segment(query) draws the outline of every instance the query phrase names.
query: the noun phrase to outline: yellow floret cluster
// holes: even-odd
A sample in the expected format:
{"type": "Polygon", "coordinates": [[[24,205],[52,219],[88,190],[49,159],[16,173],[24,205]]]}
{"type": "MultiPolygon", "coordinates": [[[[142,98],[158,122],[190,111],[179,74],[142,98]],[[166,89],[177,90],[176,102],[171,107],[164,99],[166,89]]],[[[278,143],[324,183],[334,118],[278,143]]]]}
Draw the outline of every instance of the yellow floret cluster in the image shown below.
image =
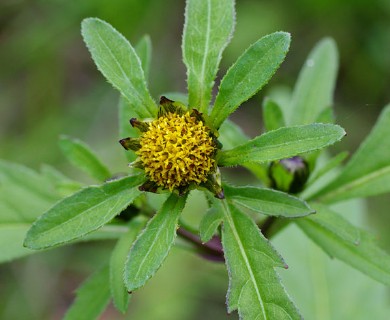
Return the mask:
{"type": "Polygon", "coordinates": [[[215,160],[212,158],[215,152],[215,148],[213,140],[210,136],[208,127],[204,125],[202,121],[199,121],[188,112],[182,115],[170,112],[150,123],[147,131],[143,133],[140,139],[141,148],[136,152],[139,157],[150,180],[154,182],[159,186],[171,190],[189,185],[191,183],[199,184],[206,181],[208,175],[215,165],[215,160]]]}

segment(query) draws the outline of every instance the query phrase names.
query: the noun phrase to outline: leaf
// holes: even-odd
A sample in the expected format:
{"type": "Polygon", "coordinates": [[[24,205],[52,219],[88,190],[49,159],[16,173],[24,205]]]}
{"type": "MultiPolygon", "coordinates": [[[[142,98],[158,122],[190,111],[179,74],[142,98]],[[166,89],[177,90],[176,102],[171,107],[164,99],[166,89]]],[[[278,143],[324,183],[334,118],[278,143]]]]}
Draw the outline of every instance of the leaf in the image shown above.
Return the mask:
{"type": "Polygon", "coordinates": [[[185,20],[182,45],[183,59],[187,69],[189,101],[189,107],[198,109],[201,113],[207,113],[211,97],[211,93],[223,51],[230,40],[233,32],[235,15],[234,6],[234,1],[230,0],[225,1],[213,0],[198,1],[196,0],[186,0],[185,20]]]}
{"type": "Polygon", "coordinates": [[[160,211],[151,219],[142,233],[138,237],[129,253],[125,269],[125,282],[128,291],[133,291],[143,286],[149,278],[151,278],[159,268],[165,259],[175,239],[178,226],[178,218],[185,204],[186,196],[178,196],[172,193],[163,205],[160,211]]]}
{"type": "Polygon", "coordinates": [[[116,30],[108,23],[96,18],[88,18],[83,20],[82,25],[82,35],[96,65],[101,72],[112,85],[121,92],[121,93],[130,103],[135,105],[135,109],[139,117],[144,118],[154,117],[157,113],[157,107],[150,95],[147,86],[144,73],[142,69],[141,62],[135,51],[129,42],[116,30]]]}
{"type": "Polygon", "coordinates": [[[286,267],[285,263],[278,254],[260,232],[258,228],[250,218],[243,214],[232,205],[226,205],[225,201],[224,220],[222,231],[222,242],[224,250],[226,262],[229,273],[228,312],[237,309],[242,319],[299,319],[301,318],[296,308],[285,291],[274,268],[277,267],[286,267]]]}
{"type": "Polygon", "coordinates": [[[385,137],[390,137],[390,105],[387,105],[381,114],[375,126],[335,180],[330,183],[311,198],[320,198],[321,201],[329,203],[359,197],[364,197],[382,194],[390,191],[390,140],[385,137]]]}
{"type": "Polygon", "coordinates": [[[316,212],[310,208],[306,202],[286,193],[270,189],[254,187],[235,187],[224,185],[225,197],[230,201],[236,204],[262,214],[273,216],[291,218],[305,216],[316,212]]]}
{"type": "Polygon", "coordinates": [[[248,141],[249,137],[243,132],[240,126],[229,120],[226,120],[221,126],[219,130],[220,135],[218,139],[222,144],[224,149],[231,149],[248,141]]]}
{"type": "Polygon", "coordinates": [[[108,222],[125,208],[141,193],[137,188],[145,179],[143,175],[136,175],[109,182],[99,186],[90,186],[62,200],[56,204],[36,220],[27,234],[24,245],[32,249],[41,249],[65,243],[81,237],[101,227],[108,222]]]}
{"type": "Polygon", "coordinates": [[[0,160],[0,223],[17,222],[32,222],[43,212],[55,203],[60,197],[56,191],[52,183],[45,177],[30,169],[24,166],[2,160],[0,160]]]}
{"type": "Polygon", "coordinates": [[[238,108],[243,102],[247,100],[260,90],[270,79],[284,59],[287,53],[290,42],[290,34],[283,32],[276,32],[262,38],[248,48],[229,69],[221,82],[216,100],[210,116],[210,119],[214,128],[218,129],[228,116],[238,108]]]}
{"type": "Polygon", "coordinates": [[[264,102],[263,107],[263,120],[266,131],[270,131],[278,129],[282,127],[285,127],[285,122],[284,120],[282,111],[278,104],[274,101],[270,99],[266,99],[264,102]]]}
{"type": "Polygon", "coordinates": [[[145,79],[147,80],[148,78],[149,73],[150,69],[152,52],[152,45],[151,40],[149,35],[144,35],[139,41],[136,46],[135,49],[136,53],[140,59],[142,68],[144,72],[145,79]]]}
{"type": "Polygon", "coordinates": [[[249,162],[260,162],[271,161],[291,157],[303,153],[323,148],[332,144],[340,140],[345,134],[344,129],[337,125],[327,124],[312,124],[308,125],[291,127],[285,127],[272,131],[266,133],[251,140],[246,143],[232,149],[220,152],[219,165],[225,166],[229,166],[241,164],[249,162]]]}
{"type": "Polygon", "coordinates": [[[30,226],[30,224],[16,223],[0,224],[0,263],[8,262],[13,260],[30,254],[35,252],[27,248],[23,247],[23,241],[25,237],[26,233],[30,226]]]}
{"type": "Polygon", "coordinates": [[[372,278],[387,285],[390,285],[390,256],[373,242],[372,238],[363,231],[353,226],[346,220],[323,205],[317,204],[313,205],[317,212],[316,215],[295,220],[298,225],[305,233],[310,238],[328,254],[332,257],[339,259],[351,266],[366,274],[372,278]]]}
{"type": "Polygon", "coordinates": [[[212,207],[209,208],[201,220],[199,227],[199,235],[203,243],[209,242],[215,233],[216,233],[217,229],[222,222],[223,218],[223,214],[221,205],[219,200],[212,199],[212,207]]]}
{"type": "Polygon", "coordinates": [[[128,232],[121,236],[112,252],[110,260],[110,281],[111,295],[113,299],[113,302],[116,308],[123,313],[127,312],[128,303],[130,296],[126,289],[123,278],[125,266],[127,255],[137,235],[142,229],[146,223],[146,219],[143,217],[138,217],[130,221],[128,228],[128,232]]]}
{"type": "Polygon", "coordinates": [[[290,125],[294,125],[309,124],[315,122],[322,111],[333,104],[333,94],[335,86],[338,67],[338,57],[337,48],[335,42],[329,38],[325,38],[318,43],[309,55],[299,75],[298,80],[294,89],[290,108],[291,112],[290,125]]]}
{"type": "Polygon", "coordinates": [[[66,313],[63,319],[66,320],[98,319],[99,315],[106,309],[110,300],[109,275],[109,268],[106,266],[89,277],[76,291],[76,299],[66,313]]]}
{"type": "Polygon", "coordinates": [[[107,167],[100,161],[95,153],[83,142],[77,139],[73,139],[69,137],[65,136],[61,136],[59,141],[59,145],[63,153],[72,164],[92,177],[101,182],[106,180],[111,177],[111,175],[107,167]]]}

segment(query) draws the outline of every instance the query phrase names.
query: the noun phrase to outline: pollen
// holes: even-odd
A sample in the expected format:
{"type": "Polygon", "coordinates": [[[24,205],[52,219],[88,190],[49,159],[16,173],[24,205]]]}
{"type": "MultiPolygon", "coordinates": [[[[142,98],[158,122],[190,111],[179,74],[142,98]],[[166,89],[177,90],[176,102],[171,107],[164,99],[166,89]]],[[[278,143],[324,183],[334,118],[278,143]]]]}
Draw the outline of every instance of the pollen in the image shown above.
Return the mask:
{"type": "Polygon", "coordinates": [[[193,184],[198,185],[207,180],[207,176],[212,172],[215,166],[215,161],[213,157],[216,150],[209,128],[195,117],[191,116],[189,112],[181,115],[176,113],[168,112],[158,118],[149,124],[149,129],[140,136],[140,149],[136,152],[139,157],[150,180],[154,182],[159,186],[171,190],[193,184]]]}

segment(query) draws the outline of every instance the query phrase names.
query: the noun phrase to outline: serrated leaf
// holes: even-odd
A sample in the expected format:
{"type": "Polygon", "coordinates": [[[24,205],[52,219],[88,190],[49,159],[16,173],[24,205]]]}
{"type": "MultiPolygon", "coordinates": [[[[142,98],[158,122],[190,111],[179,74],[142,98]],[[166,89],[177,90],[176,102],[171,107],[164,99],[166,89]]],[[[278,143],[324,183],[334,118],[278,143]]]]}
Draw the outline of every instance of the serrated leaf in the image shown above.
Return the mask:
{"type": "Polygon", "coordinates": [[[285,123],[282,111],[278,104],[274,101],[268,98],[264,101],[263,108],[263,120],[266,131],[270,131],[278,129],[285,126],[285,123]]]}
{"type": "Polygon", "coordinates": [[[290,42],[290,34],[283,32],[276,32],[262,38],[249,47],[230,68],[222,79],[213,109],[210,116],[211,123],[214,128],[219,128],[226,118],[242,104],[256,93],[267,83],[283,61],[287,53],[290,42]]]}
{"type": "Polygon", "coordinates": [[[138,237],[129,253],[125,269],[125,281],[128,291],[133,291],[143,286],[149,278],[151,278],[160,267],[167,255],[176,237],[176,232],[178,225],[179,216],[185,204],[187,196],[179,196],[172,193],[163,205],[160,211],[151,219],[142,233],[138,237]]]}
{"type": "Polygon", "coordinates": [[[111,175],[108,168],[101,162],[95,153],[91,150],[87,144],[78,139],[73,139],[69,137],[65,136],[61,136],[59,140],[59,145],[63,153],[68,160],[76,167],[83,171],[90,176],[98,181],[102,182],[108,179],[111,175]]]}
{"type": "Polygon", "coordinates": [[[139,117],[144,118],[154,117],[157,113],[157,107],[150,95],[147,86],[144,73],[142,69],[141,62],[135,51],[127,39],[108,23],[96,18],[88,18],[83,20],[82,25],[82,35],[96,65],[101,72],[112,85],[121,92],[122,95],[132,104],[134,104],[136,111],[139,117]]]}
{"type": "Polygon", "coordinates": [[[128,304],[130,296],[126,289],[123,278],[125,267],[126,259],[129,251],[137,235],[146,224],[146,219],[143,217],[137,217],[131,221],[128,225],[128,232],[121,236],[112,252],[110,260],[110,286],[112,299],[114,304],[117,309],[123,313],[127,311],[128,304]]]}
{"type": "Polygon", "coordinates": [[[30,226],[30,224],[16,223],[8,223],[6,224],[0,224],[0,263],[8,262],[15,259],[28,255],[35,252],[27,248],[23,247],[23,241],[25,237],[26,233],[30,226]]]}
{"type": "Polygon", "coordinates": [[[287,122],[291,125],[309,124],[315,122],[320,113],[327,107],[333,105],[333,94],[335,86],[338,64],[338,57],[337,48],[335,42],[329,38],[325,38],[318,43],[309,55],[299,75],[298,80],[294,89],[290,108],[291,112],[291,119],[287,122]]]}
{"type": "Polygon", "coordinates": [[[189,97],[189,107],[198,109],[201,113],[207,113],[211,97],[211,93],[223,51],[230,40],[234,27],[234,1],[230,0],[225,1],[213,0],[198,1],[196,0],[187,0],[186,4],[185,19],[182,49],[184,62],[187,68],[187,78],[189,97]]]}
{"type": "Polygon", "coordinates": [[[135,47],[135,50],[137,54],[140,59],[142,68],[144,72],[145,79],[147,80],[148,78],[149,73],[150,69],[152,52],[152,45],[151,40],[149,35],[144,35],[138,42],[135,47]]]}
{"type": "Polygon", "coordinates": [[[390,191],[390,139],[386,138],[390,136],[390,105],[387,105],[381,114],[375,126],[335,180],[333,181],[311,198],[319,198],[325,202],[334,202],[352,198],[372,196],[388,192],[390,191]]]}
{"type": "Polygon", "coordinates": [[[208,209],[204,216],[203,216],[199,225],[199,235],[203,243],[209,242],[215,233],[216,233],[217,229],[222,222],[223,218],[223,214],[221,205],[215,201],[211,200],[213,201],[213,206],[208,209]]]}
{"type": "Polygon", "coordinates": [[[352,225],[338,214],[323,205],[313,203],[313,207],[318,211],[316,215],[295,220],[298,225],[305,233],[310,238],[326,252],[332,257],[339,259],[374,279],[387,285],[390,285],[390,256],[375,244],[371,236],[367,235],[364,231],[357,228],[352,225]]]}
{"type": "Polygon", "coordinates": [[[81,237],[101,227],[108,222],[125,208],[141,193],[137,188],[145,179],[143,175],[136,175],[109,182],[99,186],[90,186],[62,200],[56,204],[35,221],[27,234],[24,245],[32,249],[41,249],[65,243],[81,237]]]}
{"type": "Polygon", "coordinates": [[[271,189],[254,187],[235,187],[224,185],[224,191],[226,199],[233,202],[235,205],[239,205],[259,213],[272,216],[291,218],[305,216],[314,213],[314,210],[310,208],[306,202],[296,197],[290,195],[286,193],[271,189]]]}
{"type": "Polygon", "coordinates": [[[65,320],[98,319],[99,315],[105,310],[110,300],[109,275],[109,268],[106,266],[89,277],[76,291],[76,299],[66,313],[63,319],[65,320]]]}
{"type": "Polygon", "coordinates": [[[282,128],[268,132],[251,140],[244,144],[234,148],[220,153],[219,165],[226,166],[238,165],[249,162],[264,162],[287,158],[303,153],[320,149],[330,145],[340,140],[345,134],[344,129],[337,125],[327,124],[313,124],[309,125],[282,128]]]}
{"type": "Polygon", "coordinates": [[[224,219],[222,231],[222,242],[229,275],[228,307],[229,313],[233,310],[238,309],[241,319],[299,319],[301,318],[296,308],[285,291],[274,268],[277,267],[286,267],[280,256],[263,236],[254,222],[248,217],[235,208],[234,206],[225,204],[224,219]]]}

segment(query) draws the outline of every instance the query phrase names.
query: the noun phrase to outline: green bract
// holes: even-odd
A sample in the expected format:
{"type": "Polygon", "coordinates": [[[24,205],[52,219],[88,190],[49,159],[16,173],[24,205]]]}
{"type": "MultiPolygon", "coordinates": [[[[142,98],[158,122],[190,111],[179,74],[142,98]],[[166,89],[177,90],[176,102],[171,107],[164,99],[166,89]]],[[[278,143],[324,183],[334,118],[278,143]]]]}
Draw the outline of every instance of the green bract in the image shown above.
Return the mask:
{"type": "Polygon", "coordinates": [[[80,313],[91,318],[97,318],[111,299],[118,310],[125,314],[128,307],[130,293],[144,286],[163,264],[178,235],[191,245],[186,247],[211,260],[226,262],[229,279],[227,301],[229,313],[236,309],[242,319],[300,319],[301,315],[283,286],[275,269],[288,267],[282,257],[270,243],[270,238],[292,222],[328,254],[343,261],[378,281],[390,285],[390,256],[377,247],[372,238],[340,216],[334,209],[324,205],[348,199],[390,192],[390,105],[386,107],[375,128],[349,162],[342,168],[346,153],[340,153],[325,164],[317,161],[324,148],[333,145],[345,136],[344,129],[333,123],[332,101],[337,71],[337,47],[331,38],[321,41],[309,56],[302,70],[289,102],[284,104],[277,96],[263,100],[264,133],[250,139],[228,117],[242,104],[265,86],[284,60],[290,45],[290,33],[276,32],[261,38],[248,47],[223,76],[214,100],[212,94],[222,54],[232,35],[235,23],[234,0],[187,0],[182,47],[184,63],[187,69],[188,93],[165,93],[157,104],[147,88],[152,48],[150,37],[144,36],[135,47],[108,23],[96,18],[87,18],[82,23],[82,35],[96,65],[107,80],[120,92],[119,111],[119,133],[130,168],[123,161],[123,175],[114,175],[85,143],[64,136],[60,140],[60,146],[66,158],[76,167],[98,181],[99,185],[85,186],[66,177],[51,167],[46,167],[39,173],[5,162],[0,162],[0,261],[6,261],[32,253],[32,249],[45,249],[79,241],[113,239],[117,242],[105,264],[77,290],[77,297],[65,318],[75,320],[80,313]],[[221,167],[244,166],[258,181],[251,186],[235,186],[225,180],[221,167]],[[202,196],[204,207],[196,203],[199,226],[190,225],[180,218],[193,194],[202,196]],[[328,183],[321,182],[322,178],[337,170],[341,173],[328,183]],[[144,191],[159,193],[154,196],[144,191]]]}

